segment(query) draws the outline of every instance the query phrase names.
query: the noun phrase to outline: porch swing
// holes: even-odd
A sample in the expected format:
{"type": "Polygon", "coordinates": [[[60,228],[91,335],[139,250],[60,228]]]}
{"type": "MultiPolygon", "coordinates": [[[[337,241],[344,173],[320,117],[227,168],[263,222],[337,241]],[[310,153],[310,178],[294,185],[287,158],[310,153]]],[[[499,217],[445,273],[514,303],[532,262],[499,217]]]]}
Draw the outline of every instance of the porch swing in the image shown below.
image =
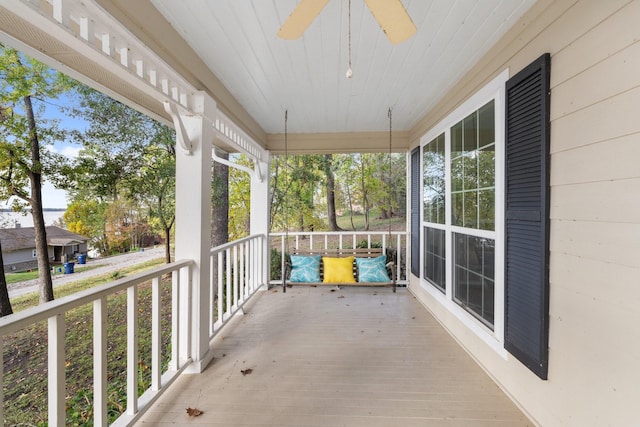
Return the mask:
{"type": "MultiPolygon", "coordinates": [[[[391,245],[386,247],[383,240],[383,247],[377,248],[372,247],[362,248],[357,247],[349,248],[328,248],[326,244],[324,248],[303,250],[297,247],[290,249],[289,244],[289,233],[288,195],[290,181],[286,186],[284,211],[285,215],[285,250],[282,256],[282,279],[283,293],[286,293],[287,286],[299,285],[308,286],[319,286],[326,285],[335,287],[346,286],[363,286],[370,287],[391,286],[396,293],[396,279],[395,256],[391,245]],[[392,254],[390,261],[387,254],[392,254]]],[[[390,189],[391,183],[392,122],[391,107],[388,111],[389,125],[388,180],[387,184],[390,189]]],[[[284,134],[285,162],[288,170],[288,133],[287,128],[288,114],[285,110],[285,125],[284,134]]],[[[391,192],[389,191],[388,243],[391,244],[391,192]]],[[[290,174],[287,169],[287,178],[290,179],[290,174]]]]}

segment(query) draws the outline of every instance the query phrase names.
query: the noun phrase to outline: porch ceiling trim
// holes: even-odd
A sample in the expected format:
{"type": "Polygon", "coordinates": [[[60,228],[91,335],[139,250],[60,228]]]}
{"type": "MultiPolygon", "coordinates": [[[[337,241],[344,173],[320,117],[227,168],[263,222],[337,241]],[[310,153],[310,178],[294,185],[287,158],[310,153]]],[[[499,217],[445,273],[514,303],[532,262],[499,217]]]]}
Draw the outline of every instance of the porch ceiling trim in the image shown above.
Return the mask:
{"type": "MultiPolygon", "coordinates": [[[[166,63],[128,30],[93,1],[65,0],[54,0],[50,3],[36,0],[0,0],[0,17],[5,36],[0,38],[18,43],[39,54],[38,60],[46,59],[48,64],[75,77],[82,76],[84,81],[104,91],[105,87],[101,82],[66,63],[64,57],[79,55],[98,65],[105,72],[141,92],[143,96],[157,101],[159,109],[151,113],[153,117],[169,124],[166,118],[157,113],[167,101],[175,104],[188,114],[194,114],[194,95],[198,90],[166,63]],[[62,52],[46,52],[37,42],[43,38],[50,38],[58,42],[62,52]]],[[[236,150],[259,162],[267,158],[265,150],[218,109],[215,117],[205,117],[213,126],[219,138],[230,151],[236,150]]],[[[143,110],[146,115],[150,113],[144,106],[120,93],[120,100],[135,108],[143,110]]]]}

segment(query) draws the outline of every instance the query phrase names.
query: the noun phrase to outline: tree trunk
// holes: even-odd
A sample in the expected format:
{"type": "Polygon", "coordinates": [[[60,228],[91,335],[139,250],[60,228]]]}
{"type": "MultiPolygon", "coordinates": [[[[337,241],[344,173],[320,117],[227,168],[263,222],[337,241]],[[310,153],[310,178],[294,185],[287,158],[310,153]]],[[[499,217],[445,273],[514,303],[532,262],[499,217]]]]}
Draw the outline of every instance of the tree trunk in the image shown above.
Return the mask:
{"type": "Polygon", "coordinates": [[[331,231],[343,231],[338,225],[337,220],[335,202],[335,181],[333,172],[332,167],[332,154],[325,154],[324,158],[325,160],[326,188],[327,205],[328,213],[328,217],[329,227],[331,231]]]}
{"type": "MultiPolygon", "coordinates": [[[[213,163],[212,180],[211,209],[212,213],[211,224],[211,247],[215,247],[228,242],[229,235],[228,231],[229,199],[229,168],[225,165],[215,161],[213,163]]],[[[217,280],[218,274],[218,261],[214,260],[211,273],[213,277],[217,280]]],[[[226,160],[229,158],[228,153],[222,152],[217,152],[218,156],[226,160]]],[[[218,298],[217,291],[218,287],[214,285],[213,289],[215,302],[218,298]]],[[[222,263],[226,266],[225,253],[222,253],[223,258],[222,263]]]]}
{"type": "MultiPolygon", "coordinates": [[[[212,205],[211,244],[213,248],[228,242],[229,235],[228,230],[228,222],[229,208],[228,204],[229,198],[229,168],[225,165],[214,161],[213,166],[213,174],[212,179],[213,183],[212,192],[212,205]]],[[[229,157],[228,153],[219,152],[218,155],[227,161],[229,157]]]]}
{"type": "Polygon", "coordinates": [[[48,252],[48,248],[45,223],[43,215],[42,196],[41,190],[42,186],[40,154],[36,125],[30,96],[25,96],[24,99],[30,133],[30,143],[32,168],[29,174],[31,189],[30,205],[34,224],[35,239],[39,276],[39,283],[40,303],[51,301],[54,299],[53,288],[48,252]]]}
{"type": "Polygon", "coordinates": [[[167,226],[169,227],[164,227],[165,239],[165,260],[167,264],[171,262],[170,240],[171,238],[171,230],[172,226],[167,226]]]}
{"type": "Polygon", "coordinates": [[[4,266],[2,254],[1,241],[0,243],[0,267],[2,267],[0,270],[0,317],[9,315],[13,313],[12,308],[9,297],[6,279],[4,271],[4,266]]]}

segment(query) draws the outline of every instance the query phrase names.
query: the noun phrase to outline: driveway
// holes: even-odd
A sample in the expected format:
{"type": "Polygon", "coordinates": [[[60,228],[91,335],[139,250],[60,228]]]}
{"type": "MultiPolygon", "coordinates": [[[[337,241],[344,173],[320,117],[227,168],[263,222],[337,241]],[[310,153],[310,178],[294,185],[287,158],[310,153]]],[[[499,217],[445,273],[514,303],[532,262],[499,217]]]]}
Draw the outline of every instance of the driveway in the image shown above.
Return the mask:
{"type": "MultiPolygon", "coordinates": [[[[163,245],[159,245],[154,248],[146,248],[142,251],[133,252],[109,257],[92,259],[87,260],[87,266],[100,266],[86,271],[70,274],[56,273],[53,277],[53,284],[54,288],[68,283],[88,278],[109,273],[154,259],[163,258],[165,249],[163,245]]],[[[29,293],[38,292],[38,279],[31,280],[15,283],[8,286],[9,298],[22,295],[29,293]]],[[[75,268],[79,267],[76,261],[75,268]]]]}

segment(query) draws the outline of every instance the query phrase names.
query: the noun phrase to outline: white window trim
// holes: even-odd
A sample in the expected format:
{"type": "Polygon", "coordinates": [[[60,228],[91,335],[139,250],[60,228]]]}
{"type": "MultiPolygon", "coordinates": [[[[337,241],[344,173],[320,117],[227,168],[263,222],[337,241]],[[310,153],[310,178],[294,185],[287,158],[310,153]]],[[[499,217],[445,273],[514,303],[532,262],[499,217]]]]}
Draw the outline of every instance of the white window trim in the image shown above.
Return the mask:
{"type": "MultiPolygon", "coordinates": [[[[421,149],[440,134],[445,132],[445,176],[450,176],[450,128],[457,123],[493,99],[495,103],[495,152],[496,160],[495,180],[495,232],[489,232],[491,238],[495,237],[495,259],[494,318],[493,331],[461,307],[453,300],[452,271],[452,249],[451,233],[446,233],[446,295],[425,279],[421,277],[421,285],[423,289],[450,312],[466,327],[503,358],[508,359],[508,353],[504,348],[504,303],[505,299],[504,270],[505,231],[504,226],[504,189],[505,109],[505,84],[509,77],[509,71],[507,68],[493,79],[420,138],[421,149]]],[[[424,267],[424,209],[421,208],[420,257],[420,272],[424,267]]],[[[445,218],[451,218],[451,203],[446,203],[445,218]]],[[[450,179],[446,179],[446,195],[451,194],[450,179]]],[[[482,230],[474,230],[474,235],[482,235],[488,233],[482,230]]],[[[420,159],[420,170],[424,169],[423,158],[421,154],[420,159]]],[[[448,225],[446,230],[455,231],[455,227],[448,225]]]]}

